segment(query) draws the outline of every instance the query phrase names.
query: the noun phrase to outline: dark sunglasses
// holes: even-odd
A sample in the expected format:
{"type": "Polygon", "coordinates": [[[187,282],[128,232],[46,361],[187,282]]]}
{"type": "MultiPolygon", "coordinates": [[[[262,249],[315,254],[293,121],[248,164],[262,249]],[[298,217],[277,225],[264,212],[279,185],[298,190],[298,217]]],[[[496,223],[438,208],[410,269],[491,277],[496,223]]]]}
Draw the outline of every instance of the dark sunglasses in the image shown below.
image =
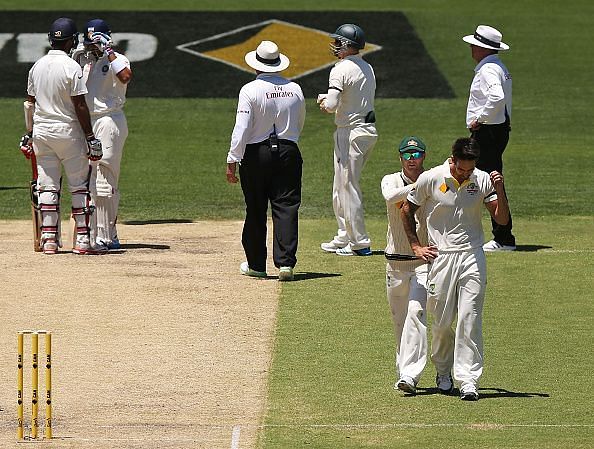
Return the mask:
{"type": "Polygon", "coordinates": [[[420,159],[423,155],[425,153],[418,151],[414,151],[416,152],[409,152],[401,153],[401,157],[405,160],[415,159],[420,159]]]}

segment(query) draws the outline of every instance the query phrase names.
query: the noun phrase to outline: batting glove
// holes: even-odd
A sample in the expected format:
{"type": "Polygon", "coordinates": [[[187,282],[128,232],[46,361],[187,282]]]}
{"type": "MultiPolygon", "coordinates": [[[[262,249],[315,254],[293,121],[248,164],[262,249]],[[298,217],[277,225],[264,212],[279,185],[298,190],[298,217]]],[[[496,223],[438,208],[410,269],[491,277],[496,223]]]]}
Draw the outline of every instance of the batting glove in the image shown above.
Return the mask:
{"type": "Polygon", "coordinates": [[[28,160],[29,158],[30,160],[32,153],[33,155],[32,137],[31,133],[26,133],[21,137],[20,144],[20,150],[28,160]]]}
{"type": "Polygon", "coordinates": [[[89,160],[93,161],[97,161],[101,159],[103,155],[102,146],[101,141],[93,136],[91,138],[87,138],[87,144],[88,150],[87,155],[89,160]]]}
{"type": "Polygon", "coordinates": [[[94,32],[91,36],[92,41],[102,49],[106,53],[109,55],[113,54],[114,52],[112,48],[113,43],[110,36],[108,34],[100,32],[94,32]]]}

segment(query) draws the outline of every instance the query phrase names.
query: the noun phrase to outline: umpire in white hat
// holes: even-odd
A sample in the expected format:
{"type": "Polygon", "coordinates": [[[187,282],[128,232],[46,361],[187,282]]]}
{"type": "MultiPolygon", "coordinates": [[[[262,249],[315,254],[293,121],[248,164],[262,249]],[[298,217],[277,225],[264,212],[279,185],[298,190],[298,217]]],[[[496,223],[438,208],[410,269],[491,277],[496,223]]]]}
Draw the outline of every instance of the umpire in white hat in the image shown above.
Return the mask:
{"type": "Polygon", "coordinates": [[[298,243],[298,211],[301,201],[302,158],[297,144],[305,121],[305,103],[303,94],[299,85],[286,79],[278,74],[289,66],[290,62],[287,56],[279,52],[278,46],[272,41],[262,41],[255,51],[248,52],[245,56],[245,62],[256,71],[256,79],[243,86],[240,91],[235,124],[227,157],[227,179],[229,183],[238,183],[236,172],[239,163],[239,173],[246,206],[246,215],[242,236],[242,242],[247,260],[240,265],[240,273],[255,277],[266,277],[267,240],[267,216],[268,202],[271,206],[273,226],[273,263],[279,270],[279,281],[292,281],[298,243]]]}
{"type": "MultiPolygon", "coordinates": [[[[463,37],[463,41],[470,44],[472,57],[477,64],[475,68],[475,75],[471,85],[466,116],[466,124],[480,148],[480,157],[475,166],[488,173],[495,171],[503,173],[502,155],[507,145],[511,128],[512,104],[512,77],[507,68],[499,58],[499,52],[509,50],[510,46],[502,41],[502,34],[495,28],[484,25],[479,25],[474,33],[463,37]]],[[[483,245],[483,250],[488,251],[512,251],[516,249],[515,237],[512,233],[512,222],[511,215],[507,225],[499,225],[492,219],[493,239],[483,245]]]]}

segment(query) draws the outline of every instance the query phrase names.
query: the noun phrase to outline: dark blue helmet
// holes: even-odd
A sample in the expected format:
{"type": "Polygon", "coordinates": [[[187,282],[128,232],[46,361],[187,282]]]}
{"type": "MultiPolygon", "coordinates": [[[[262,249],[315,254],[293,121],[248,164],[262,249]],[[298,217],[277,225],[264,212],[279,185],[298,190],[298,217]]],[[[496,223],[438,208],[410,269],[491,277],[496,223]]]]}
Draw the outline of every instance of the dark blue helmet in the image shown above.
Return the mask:
{"type": "Polygon", "coordinates": [[[89,45],[93,43],[91,37],[94,32],[99,32],[104,33],[111,36],[111,31],[109,25],[104,20],[100,19],[93,19],[89,21],[85,26],[83,43],[86,45],[89,45]]]}
{"type": "Polygon", "coordinates": [[[74,38],[74,43],[73,47],[76,47],[78,44],[78,31],[75,23],[72,19],[68,18],[59,18],[52,23],[48,36],[49,41],[52,45],[56,42],[66,41],[71,38],[74,38]]]}
{"type": "Polygon", "coordinates": [[[340,41],[345,45],[351,46],[357,49],[363,49],[365,46],[365,36],[363,30],[358,26],[354,24],[344,24],[339,26],[335,32],[329,36],[340,41]]]}

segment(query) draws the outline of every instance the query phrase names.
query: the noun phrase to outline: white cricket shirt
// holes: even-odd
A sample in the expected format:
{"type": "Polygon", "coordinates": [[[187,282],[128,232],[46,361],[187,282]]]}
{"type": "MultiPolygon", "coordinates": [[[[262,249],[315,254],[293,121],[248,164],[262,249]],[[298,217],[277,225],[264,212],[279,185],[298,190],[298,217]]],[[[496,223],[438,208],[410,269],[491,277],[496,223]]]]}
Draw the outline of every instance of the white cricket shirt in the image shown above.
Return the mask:
{"type": "Polygon", "coordinates": [[[487,203],[497,199],[497,195],[492,184],[489,174],[476,168],[468,179],[461,184],[450,173],[450,165],[449,160],[442,165],[423,172],[418,178],[414,188],[407,197],[408,201],[419,206],[426,205],[427,211],[427,227],[430,241],[437,246],[440,252],[445,252],[469,250],[482,247],[484,238],[481,220],[483,203],[487,203]]]}
{"type": "Polygon", "coordinates": [[[335,117],[335,123],[337,127],[342,127],[353,126],[365,123],[365,117],[369,112],[374,110],[374,101],[376,86],[376,81],[373,69],[359,54],[354,55],[350,55],[343,59],[338,61],[332,69],[329,78],[329,89],[336,89],[341,92],[339,104],[336,110],[335,117]]]}
{"type": "MultiPolygon", "coordinates": [[[[401,212],[401,208],[404,201],[413,188],[414,184],[402,171],[384,176],[381,182],[381,188],[383,196],[386,202],[388,220],[387,241],[385,252],[391,254],[414,255],[409,243],[407,236],[402,223],[401,212]]],[[[426,204],[419,207],[415,214],[417,234],[420,244],[424,246],[428,245],[427,226],[426,204]]],[[[392,261],[397,268],[404,270],[412,270],[417,266],[424,264],[423,260],[417,261],[392,261]]]]}
{"type": "Polygon", "coordinates": [[[512,79],[511,75],[496,53],[483,58],[475,68],[475,75],[471,84],[469,98],[467,108],[466,123],[468,128],[473,120],[478,120],[478,122],[490,125],[495,124],[500,124],[506,122],[506,111],[511,121],[512,105],[512,79]]]}
{"type": "MultiPolygon", "coordinates": [[[[88,92],[86,99],[91,116],[94,118],[119,112],[121,112],[126,101],[127,84],[121,82],[112,68],[107,56],[106,52],[102,57],[95,61],[95,59],[82,57],[81,62],[83,65],[83,72],[88,92]]],[[[130,61],[123,55],[116,52],[117,59],[122,59],[127,67],[130,68],[130,61]]]]}
{"type": "Polygon", "coordinates": [[[29,71],[27,93],[35,98],[35,110],[33,118],[35,124],[69,123],[78,121],[71,97],[86,94],[87,90],[83,78],[81,67],[62,50],[50,50],[48,54],[39,59],[29,71]]]}
{"type": "Polygon", "coordinates": [[[275,127],[279,139],[286,139],[297,143],[304,125],[305,115],[305,102],[301,87],[277,74],[265,73],[258,75],[255,80],[243,86],[240,91],[235,125],[232,134],[231,143],[227,158],[228,163],[241,161],[247,144],[258,143],[267,140],[275,127]]]}

